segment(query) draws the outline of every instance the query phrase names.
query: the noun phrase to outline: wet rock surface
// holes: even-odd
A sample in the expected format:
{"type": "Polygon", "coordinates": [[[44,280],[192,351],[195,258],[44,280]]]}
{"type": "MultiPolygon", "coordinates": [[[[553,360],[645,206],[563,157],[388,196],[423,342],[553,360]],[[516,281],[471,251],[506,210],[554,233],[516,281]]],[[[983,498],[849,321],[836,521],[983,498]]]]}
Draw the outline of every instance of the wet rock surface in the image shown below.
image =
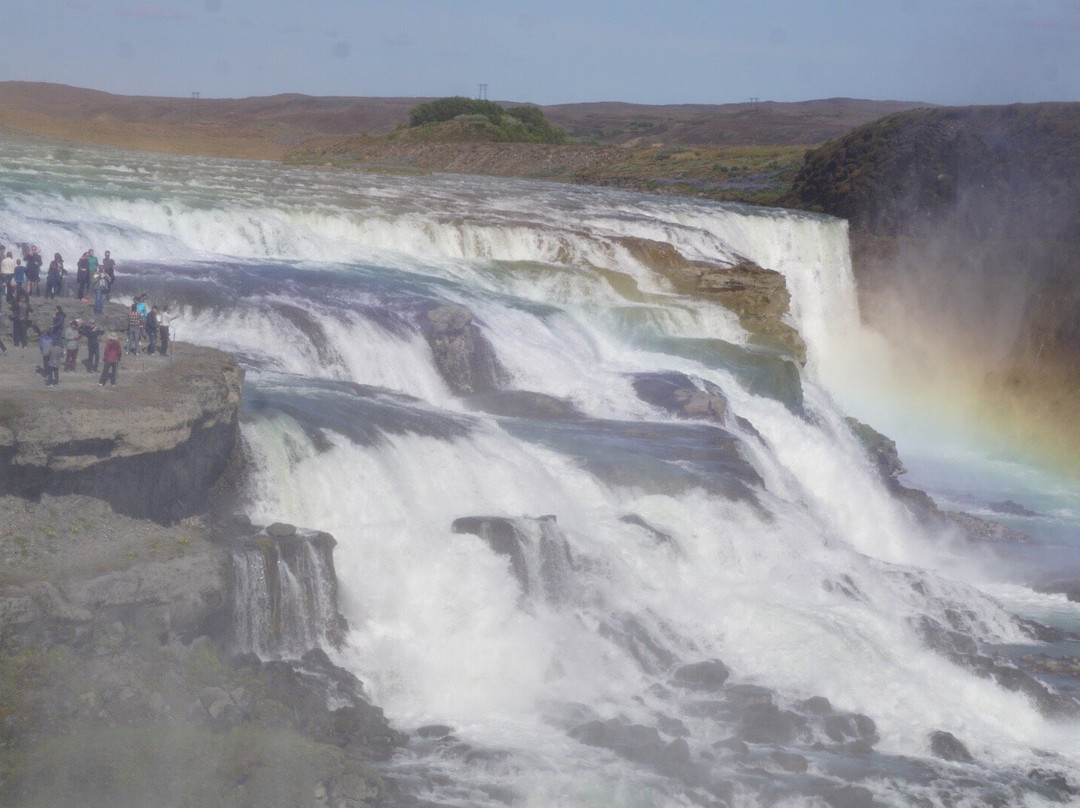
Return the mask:
{"type": "Polygon", "coordinates": [[[776,348],[800,363],[806,362],[806,344],[796,330],[784,320],[790,306],[790,296],[784,276],[775,270],[761,267],[746,258],[738,258],[726,266],[688,260],[670,244],[646,239],[626,237],[620,241],[638,260],[665,275],[678,291],[716,301],[736,314],[741,324],[759,344],[776,348]]]}
{"type": "Polygon", "coordinates": [[[468,395],[497,392],[506,375],[491,344],[469,310],[459,304],[446,303],[425,309],[417,318],[420,329],[431,349],[436,366],[449,387],[455,394],[468,395]]]}

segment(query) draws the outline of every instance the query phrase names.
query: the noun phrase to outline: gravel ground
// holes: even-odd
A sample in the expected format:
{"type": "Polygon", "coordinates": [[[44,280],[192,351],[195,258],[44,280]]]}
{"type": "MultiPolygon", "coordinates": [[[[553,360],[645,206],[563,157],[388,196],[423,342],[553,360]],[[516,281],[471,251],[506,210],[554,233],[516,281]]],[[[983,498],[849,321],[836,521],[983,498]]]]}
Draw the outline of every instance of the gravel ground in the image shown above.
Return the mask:
{"type": "Polygon", "coordinates": [[[173,527],[164,527],[148,520],[135,519],[114,513],[107,503],[90,497],[72,496],[53,497],[46,495],[38,502],[8,496],[0,498],[0,585],[20,583],[37,580],[56,581],[64,578],[90,576],[148,561],[174,558],[202,550],[207,544],[202,527],[196,519],[173,527]]]}

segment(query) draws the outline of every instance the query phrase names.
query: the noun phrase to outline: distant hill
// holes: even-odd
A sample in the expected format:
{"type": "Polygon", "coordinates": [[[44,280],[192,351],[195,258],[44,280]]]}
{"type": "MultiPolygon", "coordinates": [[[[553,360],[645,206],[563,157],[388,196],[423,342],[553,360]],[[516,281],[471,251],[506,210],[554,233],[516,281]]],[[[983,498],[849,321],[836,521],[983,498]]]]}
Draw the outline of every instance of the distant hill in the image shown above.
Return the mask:
{"type": "MultiPolygon", "coordinates": [[[[73,121],[93,122],[102,132],[108,125],[152,127],[155,131],[169,125],[183,129],[218,127],[259,135],[262,139],[290,145],[309,137],[329,136],[384,135],[408,121],[411,108],[432,98],[323,97],[289,94],[238,99],[180,98],[117,95],[62,85],[27,82],[0,82],[0,125],[51,135],[73,121]]],[[[912,102],[829,99],[794,103],[769,102],[719,105],[646,105],[602,102],[540,107],[551,122],[564,128],[573,140],[599,144],[770,145],[814,144],[839,136],[858,125],[891,113],[924,105],[912,102]]],[[[502,102],[506,105],[528,102],[502,102]]]]}

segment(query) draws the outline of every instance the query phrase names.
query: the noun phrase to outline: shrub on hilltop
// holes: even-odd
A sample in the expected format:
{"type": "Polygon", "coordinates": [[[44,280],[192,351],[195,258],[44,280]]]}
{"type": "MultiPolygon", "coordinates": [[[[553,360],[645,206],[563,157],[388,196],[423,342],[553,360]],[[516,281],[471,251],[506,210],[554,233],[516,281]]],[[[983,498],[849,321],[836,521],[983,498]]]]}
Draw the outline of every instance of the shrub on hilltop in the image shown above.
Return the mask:
{"type": "Polygon", "coordinates": [[[428,127],[431,138],[439,139],[441,134],[453,133],[453,139],[460,139],[462,135],[478,140],[513,142],[526,142],[560,144],[566,142],[566,134],[562,128],[552,125],[538,106],[520,106],[505,108],[495,102],[456,96],[418,104],[410,112],[409,128],[428,127]],[[453,121],[458,126],[444,127],[453,121]]]}

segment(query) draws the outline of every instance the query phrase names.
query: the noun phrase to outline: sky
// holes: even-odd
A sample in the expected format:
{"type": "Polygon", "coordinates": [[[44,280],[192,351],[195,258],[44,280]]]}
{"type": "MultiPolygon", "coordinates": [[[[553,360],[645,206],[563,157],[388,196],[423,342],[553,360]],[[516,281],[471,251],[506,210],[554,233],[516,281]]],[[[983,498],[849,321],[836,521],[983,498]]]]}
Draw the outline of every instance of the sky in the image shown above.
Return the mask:
{"type": "Polygon", "coordinates": [[[529,0],[17,0],[0,0],[7,35],[0,53],[0,80],[46,81],[128,95],[229,98],[295,93],[322,96],[436,97],[462,95],[496,100],[545,104],[604,101],[656,104],[803,100],[844,97],[957,105],[1080,100],[1080,0],[529,0]]]}

